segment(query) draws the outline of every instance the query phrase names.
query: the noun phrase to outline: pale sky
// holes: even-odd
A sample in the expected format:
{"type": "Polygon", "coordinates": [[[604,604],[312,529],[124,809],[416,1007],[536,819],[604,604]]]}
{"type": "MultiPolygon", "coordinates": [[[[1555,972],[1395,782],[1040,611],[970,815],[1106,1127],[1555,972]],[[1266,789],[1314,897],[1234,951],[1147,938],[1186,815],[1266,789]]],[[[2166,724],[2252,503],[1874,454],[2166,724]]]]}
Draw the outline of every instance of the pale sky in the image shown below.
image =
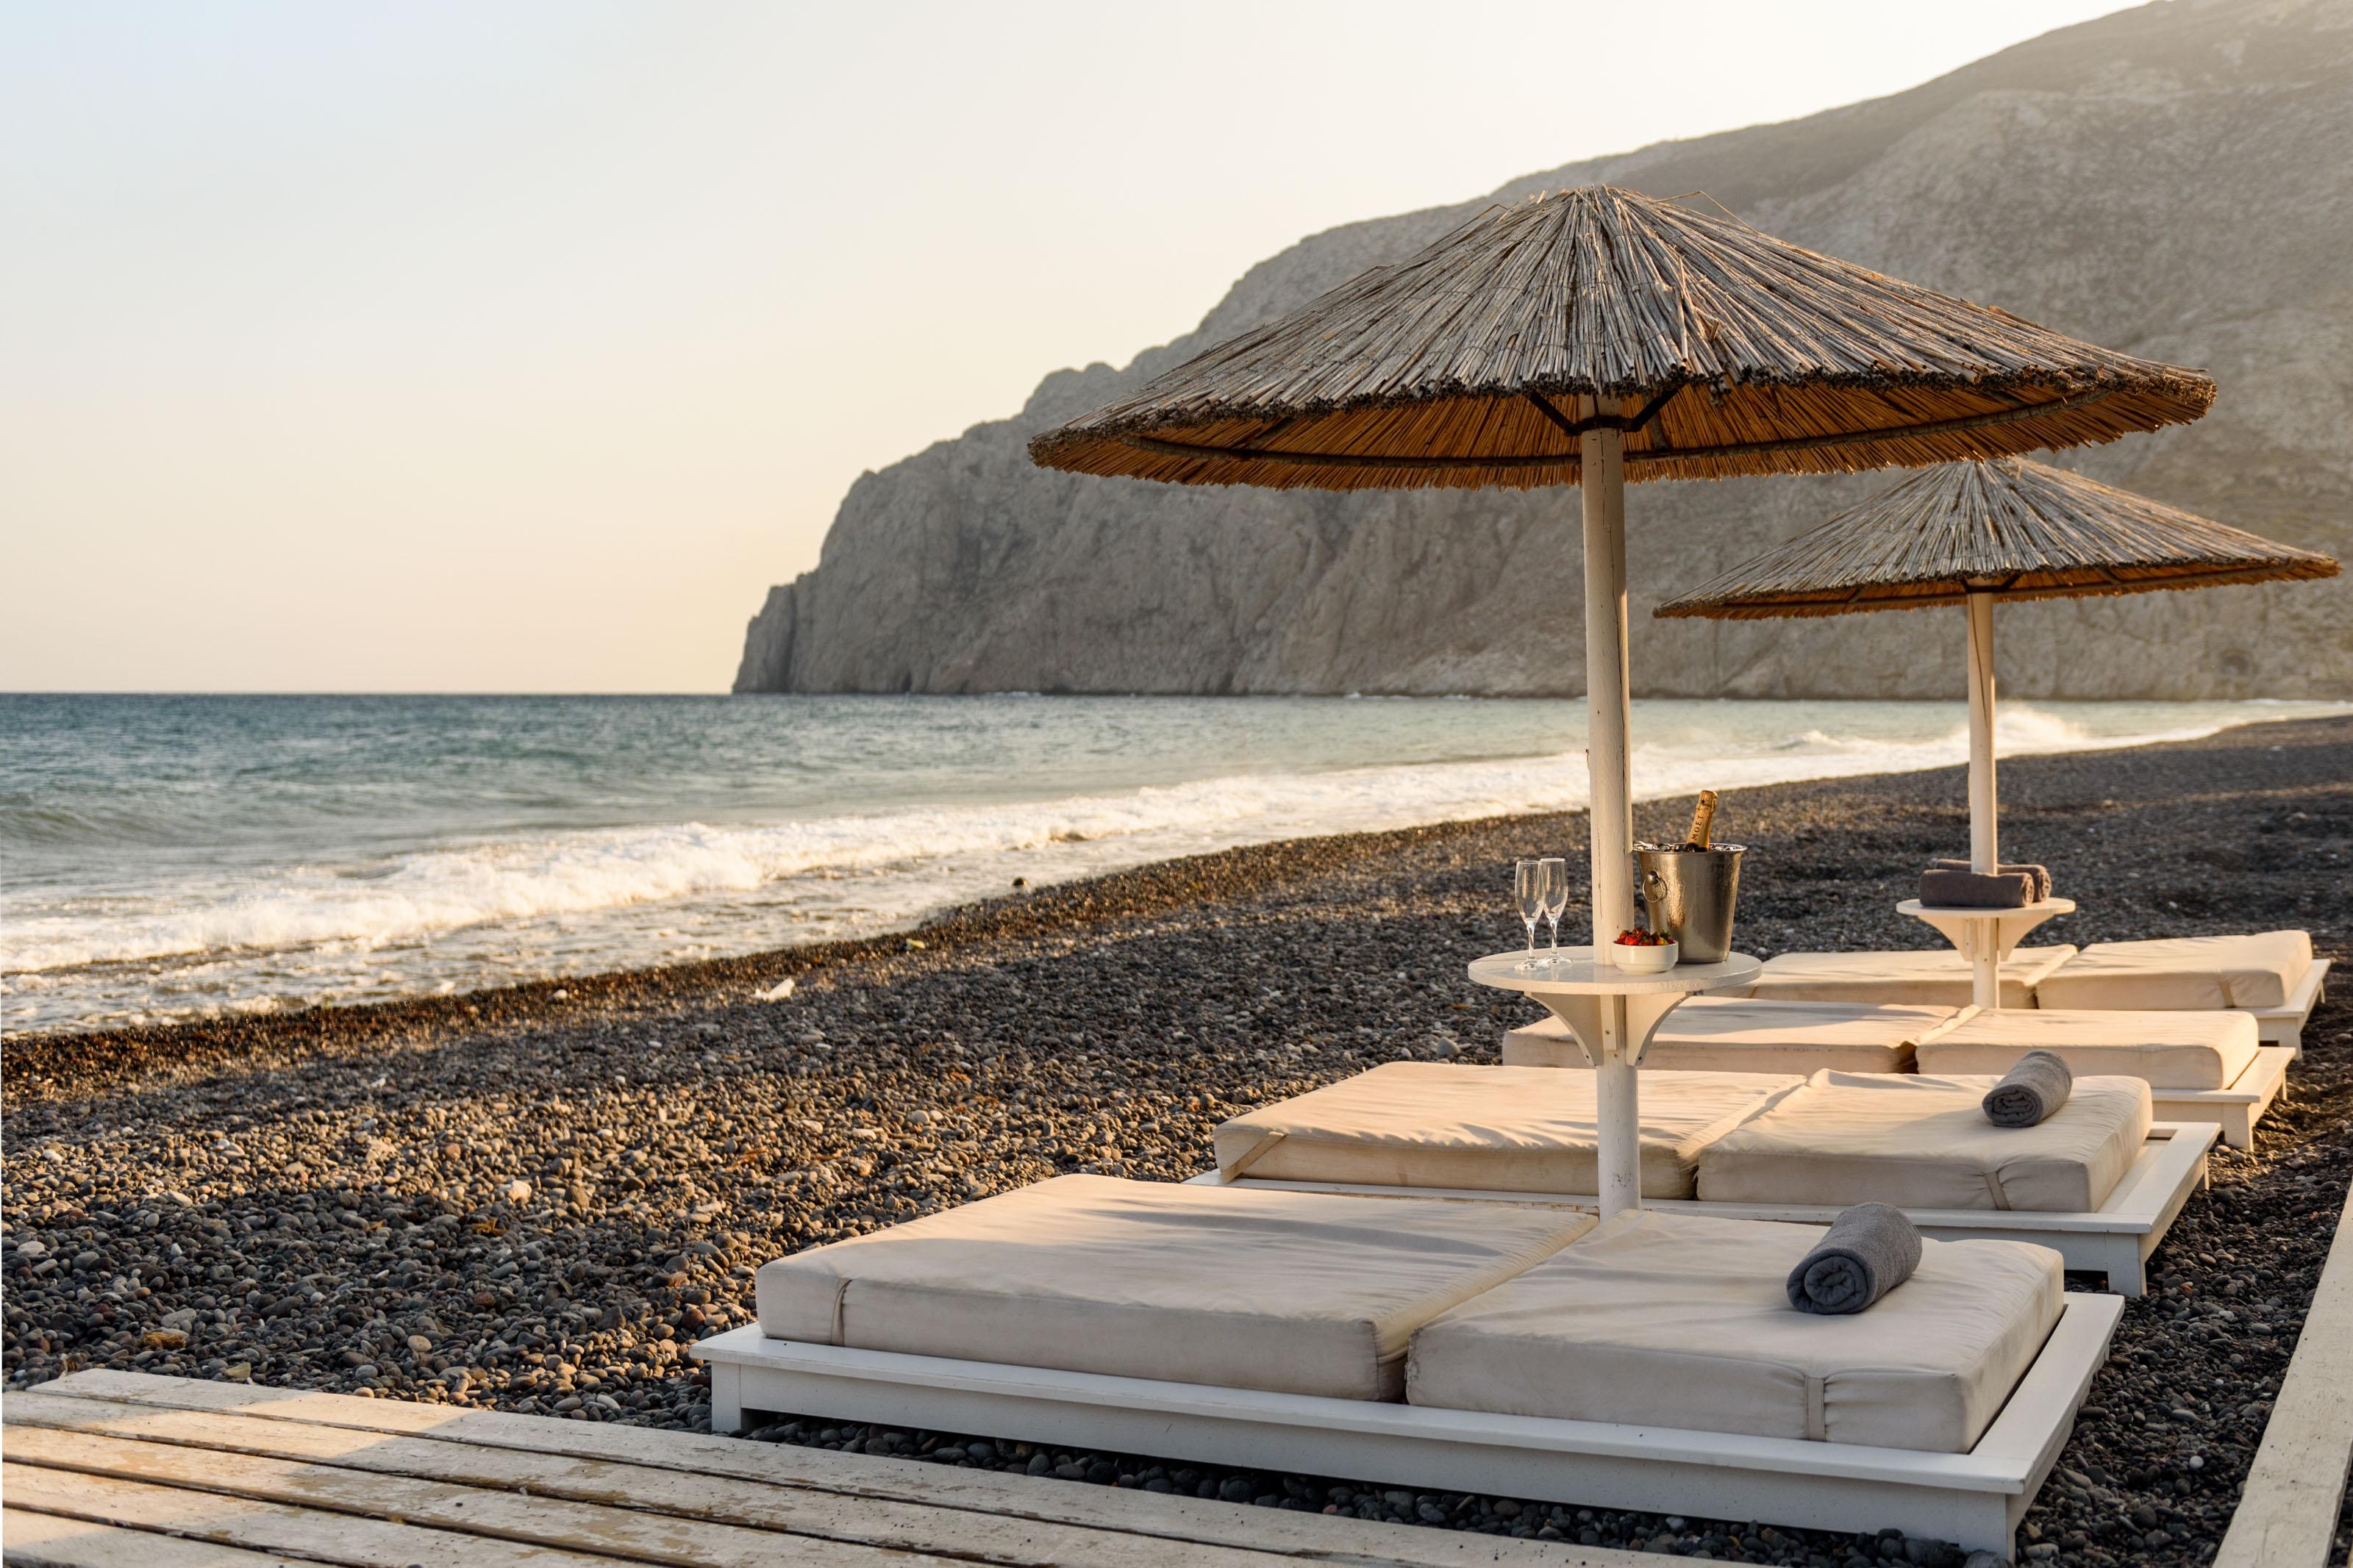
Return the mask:
{"type": "Polygon", "coordinates": [[[1346,221],[1472,197],[1521,174],[1657,141],[1793,117],[1914,85],[2037,33],[2116,9],[2115,0],[1593,2],[1587,0],[1288,0],[873,5],[565,0],[128,4],[13,0],[0,22],[0,689],[723,691],[765,587],[813,564],[840,495],[855,476],[1018,407],[1045,372],[1132,354],[1190,329],[1246,267],[1306,234],[1346,221]]]}

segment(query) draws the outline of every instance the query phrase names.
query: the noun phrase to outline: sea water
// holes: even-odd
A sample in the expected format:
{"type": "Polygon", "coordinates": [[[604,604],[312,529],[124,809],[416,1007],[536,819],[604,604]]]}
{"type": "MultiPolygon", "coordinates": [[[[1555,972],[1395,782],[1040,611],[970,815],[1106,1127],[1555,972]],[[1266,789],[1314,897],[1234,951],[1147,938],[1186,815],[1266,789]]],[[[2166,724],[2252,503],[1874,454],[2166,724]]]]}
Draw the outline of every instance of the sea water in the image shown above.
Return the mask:
{"type": "MultiPolygon", "coordinates": [[[[1583,707],[1578,700],[830,697],[662,698],[0,696],[0,1016],[12,1030],[79,1028],[428,994],[723,955],[904,928],[951,904],[1177,855],[1286,837],[1584,805],[1583,707]]],[[[1632,777],[1637,795],[1956,763],[1967,755],[1960,703],[1656,700],[1634,704],[1632,777]]],[[[2000,715],[2005,755],[2192,737],[2253,720],[2347,711],[2321,703],[2010,703],[2000,715]]]]}

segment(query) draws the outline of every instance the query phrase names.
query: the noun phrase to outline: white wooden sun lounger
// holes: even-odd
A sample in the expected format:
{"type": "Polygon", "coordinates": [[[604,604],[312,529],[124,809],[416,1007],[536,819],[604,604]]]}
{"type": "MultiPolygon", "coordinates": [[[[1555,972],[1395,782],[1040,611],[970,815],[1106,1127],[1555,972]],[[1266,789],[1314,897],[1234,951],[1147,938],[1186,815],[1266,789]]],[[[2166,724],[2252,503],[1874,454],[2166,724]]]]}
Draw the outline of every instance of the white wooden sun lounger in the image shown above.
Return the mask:
{"type": "Polygon", "coordinates": [[[1821,1234],[1816,1229],[1631,1211],[1609,1221],[1544,1207],[1255,1191],[1065,1175],[777,1259],[758,1271],[756,1323],[694,1346],[712,1372],[713,1431],[742,1431],[754,1412],[856,1420],[1412,1485],[1850,1531],[1885,1527],[2003,1552],[2071,1426],[2122,1309],[2116,1298],[2065,1294],[2056,1258],[2042,1248],[1982,1241],[1926,1243],[1914,1275],[1859,1319],[1810,1318],[1788,1307],[1781,1280],[1821,1234]],[[1659,1388],[1663,1368],[1714,1368],[1659,1388]]]}
{"type": "MultiPolygon", "coordinates": [[[[2295,1051],[2283,1045],[2253,1045],[2262,1033],[2254,1015],[2173,1011],[2136,1014],[2027,1008],[1989,1013],[1974,1006],[1950,1009],[1877,1004],[1854,1005],[1760,999],[1704,999],[1684,1004],[1643,1054],[1644,1067],[1783,1074],[1830,1068],[1862,1072],[1980,1073],[2006,1071],[2013,1058],[1982,1052],[1963,1059],[1949,1049],[1957,1038],[1984,1045],[1993,1034],[2024,1047],[2070,1045],[2049,1035],[2050,1025],[2075,1020],[2104,1022],[2120,1031],[2110,1044],[2124,1045],[2134,1039],[2126,1020],[2141,1018],[2176,1033],[2203,1018],[2247,1029],[2246,1045],[2236,1051],[2213,1050],[2221,1070],[2233,1073],[2229,1081],[2208,1089],[2156,1081],[2167,1074],[2149,1072],[2153,1114],[2160,1122],[2215,1122],[2230,1148],[2252,1148],[2253,1131],[2282,1092],[2295,1051]]],[[[1550,1016],[1507,1030],[1502,1047],[1502,1064],[1582,1069],[1589,1066],[1564,1023],[1550,1016]]],[[[2112,1062],[2073,1058],[2077,1074],[2135,1072],[2127,1056],[2120,1053],[2112,1062]]]]}
{"type": "Polygon", "coordinates": [[[2007,1070],[2015,1052],[2028,1047],[2056,1048],[2078,1073],[2120,1072],[2149,1078],[2153,1116],[2168,1122],[2215,1122],[2229,1147],[2251,1148],[2254,1129],[2282,1091],[2295,1051],[2287,1046],[2251,1044],[2261,1037],[2259,1024],[2238,1011],[2118,1013],[2066,1009],[2032,1009],[1988,1013],[1971,1007],[1924,1035],[1917,1048],[1920,1071],[1981,1072],[2007,1070]],[[2186,1040],[2195,1042],[2188,1071],[2157,1061],[2186,1040]],[[2215,1047],[2199,1037],[2208,1029],[2222,1026],[2245,1031],[2215,1047]],[[2134,1046],[2144,1046],[2150,1059],[2143,1073],[2133,1073],[2134,1046]],[[2229,1081],[2211,1088],[2186,1087],[2204,1078],[2228,1075],[2229,1081]]]}
{"type": "MultiPolygon", "coordinates": [[[[2035,1129],[2011,1132],[1987,1127],[1977,1103],[1990,1079],[1822,1072],[1807,1077],[1645,1069],[1641,1152],[1644,1206],[1662,1212],[1824,1224],[1865,1197],[1894,1203],[1932,1237],[2026,1240],[2058,1251],[2068,1268],[2104,1275],[2118,1294],[2142,1294],[2146,1261],[2205,1176],[2219,1128],[2211,1122],[2156,1122],[2145,1082],[2116,1076],[2085,1078],[2059,1114],[2035,1129]]],[[[1398,1061],[1230,1118],[1216,1131],[1216,1168],[1194,1179],[1197,1184],[1263,1190],[1464,1199],[1598,1210],[1591,1075],[1554,1068],[1480,1067],[1398,1061]]]]}
{"type": "Polygon", "coordinates": [[[2010,1557],[2015,1529],[2056,1460],[2124,1308],[2118,1297],[2067,1294],[2059,1322],[1995,1420],[1968,1453],[1955,1454],[1487,1414],[1400,1404],[1281,1394],[853,1349],[767,1338],[754,1325],[701,1342],[692,1352],[711,1367],[713,1432],[742,1432],[751,1413],[822,1413],[832,1418],[993,1435],[1161,1457],[1600,1507],[1760,1519],[1792,1527],[1852,1531],[1886,1527],[2010,1557]]]}
{"type": "MultiPolygon", "coordinates": [[[[2192,955],[2171,972],[2163,968],[2163,950],[2222,940],[2253,943],[2295,932],[2233,939],[2185,939],[2178,942],[2099,943],[2087,947],[2021,948],[2001,968],[2004,1008],[2153,1010],[2228,1008],[2254,1017],[2262,1041],[2300,1054],[2302,1030],[2325,999],[2331,959],[2315,955],[2257,1002],[2234,1004],[2232,973],[2226,960],[2209,971],[2192,955]],[[2153,956],[2137,950],[2159,949],[2153,956]]],[[[1784,954],[1767,960],[1757,983],[1743,994],[1757,999],[1957,1005],[1968,1002],[1967,964],[1957,953],[1855,952],[1784,954]]]]}
{"type": "Polygon", "coordinates": [[[2236,935],[2096,942],[2084,947],[2035,984],[2035,1006],[2056,1009],[2231,1009],[2253,1015],[2263,1040],[2300,1049],[2301,1028],[2323,999],[2329,961],[2314,953],[2307,931],[2291,929],[2236,935]]]}
{"type": "Polygon", "coordinates": [[[2287,1046],[2265,1046],[2230,1087],[2205,1090],[2152,1089],[2153,1114],[2176,1122],[2212,1122],[2220,1128],[2221,1139],[2230,1147],[2245,1150],[2253,1146],[2253,1131],[2284,1087],[2289,1064],[2297,1053],[2287,1046]]]}
{"type": "MultiPolygon", "coordinates": [[[[1982,1238],[2029,1242],[2058,1250],[2069,1270],[2102,1274],[2117,1296],[2138,1297],[2146,1292],[2146,1263],[2190,1196],[2206,1185],[2208,1156],[2221,1131],[2211,1122],[2154,1124],[2140,1153],[2098,1210],[2087,1213],[1906,1209],[1924,1236],[1947,1240],[1982,1238]]],[[[1214,1170],[1192,1178],[1189,1184],[1550,1205],[1598,1212],[1598,1196],[1240,1178],[1229,1182],[1214,1170]]],[[[1844,1206],[1715,1203],[1694,1199],[1644,1199],[1644,1208],[1715,1216],[1828,1225],[1844,1206]]]]}
{"type": "Polygon", "coordinates": [[[2318,956],[2283,1005],[2276,1008],[2250,1009],[2266,1044],[2286,1047],[2294,1056],[2301,1056],[2301,1032],[2315,1011],[2326,1003],[2326,981],[2333,961],[2318,956]]]}

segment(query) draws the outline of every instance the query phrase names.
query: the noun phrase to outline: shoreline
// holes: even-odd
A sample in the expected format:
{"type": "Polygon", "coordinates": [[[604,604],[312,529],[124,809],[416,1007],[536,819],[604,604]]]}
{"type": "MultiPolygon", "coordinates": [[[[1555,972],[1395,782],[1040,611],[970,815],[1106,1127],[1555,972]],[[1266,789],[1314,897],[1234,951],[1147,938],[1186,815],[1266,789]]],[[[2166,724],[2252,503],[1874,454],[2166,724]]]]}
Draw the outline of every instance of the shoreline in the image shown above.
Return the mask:
{"type": "MultiPolygon", "coordinates": [[[[8,958],[24,966],[0,1001],[0,1032],[20,1038],[214,1024],[575,980],[901,933],[1020,884],[1051,886],[1254,845],[1563,811],[1581,804],[1583,772],[1557,702],[1542,722],[1461,718],[1461,703],[1419,703],[1405,717],[1363,724],[1334,716],[1345,702],[1322,701],[1316,717],[1238,722],[1224,707],[1165,725],[1117,706],[1105,717],[1144,750],[1113,768],[1098,757],[1058,776],[1042,737],[1071,742],[1074,721],[894,720],[882,741],[851,742],[837,716],[812,732],[870,773],[879,755],[941,725],[940,743],[973,749],[979,767],[1028,762],[966,799],[935,769],[906,778],[913,803],[893,803],[881,776],[849,795],[795,783],[784,817],[749,809],[776,739],[716,729],[754,750],[685,803],[631,769],[627,810],[524,829],[486,808],[498,788],[569,788],[532,763],[482,781],[471,804],[406,811],[367,852],[313,845],[298,866],[253,847],[153,856],[108,838],[27,852],[8,958]],[[1213,752],[1185,761],[1168,748],[1187,735],[1213,752]]],[[[1736,789],[1960,765],[1960,704],[1857,704],[1864,716],[1842,720],[1823,704],[1781,701],[1656,704],[1643,778],[1647,793],[1736,789]]],[[[2353,716],[2345,704],[2094,705],[2014,708],[2004,743],[2018,757],[2199,740],[2223,726],[2353,716]]],[[[299,821],[333,816],[360,803],[325,775],[281,800],[299,821]]],[[[135,793],[120,815],[189,831],[210,811],[135,793]]],[[[607,769],[668,733],[642,715],[617,737],[607,769]]],[[[400,728],[356,726],[364,756],[400,728]]],[[[75,763],[96,789],[108,767],[75,763]]]]}
{"type": "MultiPolygon", "coordinates": [[[[1178,1181],[1200,1171],[1220,1120],[1401,1057],[1490,1062],[1527,1003],[1469,985],[1460,961],[1517,942],[1507,883],[1514,854],[1581,852],[1581,813],[1287,841],[1181,859],[953,910],[911,934],[451,997],[11,1042],[5,1055],[5,1384],[21,1388],[79,1366],[113,1367],[672,1427],[708,1426],[708,1386],[683,1352],[693,1339],[751,1321],[751,1272],[772,1258],[1073,1170],[1178,1181]],[[790,975],[789,1000],[753,998],[790,975]]],[[[2130,1303],[2087,1410],[2027,1524],[2060,1567],[2201,1563],[2226,1524],[2353,1174],[2353,1011],[2340,1000],[2316,1013],[2286,1094],[2247,1153],[2223,1150],[2153,1262],[2152,1293],[2130,1303]]],[[[2308,927],[2320,952],[2345,957],[2353,920],[2353,719],[2266,723],[2162,746],[2025,757],[2004,765],[2005,838],[2080,902],[2055,940],[2308,927]]],[[[1718,834],[1747,845],[1737,941],[1745,950],[1938,945],[1933,931],[1893,912],[1920,865],[1967,839],[1959,769],[1725,791],[1718,834]]],[[[789,1420],[767,1437],[1146,1486],[1198,1488],[1388,1517],[1389,1493],[1345,1481],[789,1420]]],[[[1572,1509],[1546,1526],[1570,1540],[1620,1545],[1746,1528],[1572,1509]]],[[[1777,1531],[1748,1560],[1805,1563],[1883,1557],[1874,1539],[1777,1531]]],[[[1534,1518],[1510,1499],[1438,1501],[1451,1527],[1511,1532],[1534,1518]]],[[[1679,833],[1688,801],[1639,805],[1638,832],[1679,833]]]]}
{"type": "MultiPolygon", "coordinates": [[[[1459,837],[1583,821],[1583,808],[1454,819],[1416,826],[1278,839],[1162,859],[945,909],[912,924],[861,937],[790,945],[748,953],[490,985],[469,991],[106,1027],[8,1031],[9,1058],[0,1062],[0,1094],[19,1092],[34,1062],[165,1051],[271,1050],[327,1031],[396,1037],[420,1029],[491,1026],[522,1010],[723,999],[718,993],[733,984],[762,990],[826,965],[879,961],[926,948],[1082,929],[1102,919],[1136,918],[1314,870],[1350,851],[1377,856],[1459,837]]],[[[2005,820],[2027,804],[2008,797],[2016,773],[2042,763],[2164,753],[2263,731],[2336,726],[2353,736],[2353,715],[2338,718],[2254,721],[2188,740],[2027,754],[2003,760],[2005,820]]],[[[1930,800],[1948,792],[1966,837],[1966,767],[1949,765],[1887,773],[1847,773],[1724,790],[1727,812],[1778,794],[1918,781],[1930,800]]],[[[1688,816],[1694,795],[1679,795],[1636,803],[1639,839],[1645,821],[1670,837],[1688,816]]],[[[1573,909],[1585,904],[1582,831],[1571,843],[1573,909]]],[[[1934,939],[1882,945],[1936,947],[1934,939]]]]}

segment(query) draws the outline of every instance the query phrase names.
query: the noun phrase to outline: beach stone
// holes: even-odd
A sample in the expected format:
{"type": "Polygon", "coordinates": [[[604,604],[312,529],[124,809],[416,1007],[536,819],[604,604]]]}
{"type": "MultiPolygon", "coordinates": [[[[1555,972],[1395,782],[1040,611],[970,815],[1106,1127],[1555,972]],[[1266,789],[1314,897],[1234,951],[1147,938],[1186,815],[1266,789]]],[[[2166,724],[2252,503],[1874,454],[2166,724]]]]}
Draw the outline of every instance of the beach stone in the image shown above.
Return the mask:
{"type": "MultiPolygon", "coordinates": [[[[1198,1173],[1214,1127],[1229,1114],[1331,1082],[1443,1034],[1485,1062],[1524,1004],[1450,981],[1431,956],[1509,943],[1498,878],[1529,847],[1580,853],[1582,818],[1555,816],[1255,847],[951,911],[927,929],[930,952],[839,943],[788,1010],[744,1002],[754,962],[576,981],[562,1015],[480,993],[477,1022],[396,1004],[55,1042],[12,1038],[5,1055],[5,1373],[12,1390],[80,1366],[116,1366],[688,1430],[708,1428],[709,1378],[684,1352],[699,1337],[752,1321],[756,1268],[773,1258],[1039,1179],[1110,1148],[1129,1174],[1167,1182],[1198,1173]],[[588,1201],[534,1209],[501,1195],[514,1179],[588,1201]],[[814,1057],[777,1025],[806,1016],[845,1048],[814,1057]],[[383,1166],[363,1166],[355,1134],[392,1145],[383,1166]],[[184,1332],[185,1347],[148,1350],[145,1334],[184,1332]],[[695,1044],[652,1057],[648,1037],[695,1044]]],[[[2197,1568],[2219,1539],[2292,1348],[2203,1310],[2214,1299],[2266,1325],[2300,1321],[2353,1164],[2353,1015],[2333,1005],[2314,1018],[2293,1104],[2250,1152],[2222,1150],[2155,1260],[2184,1316],[2129,1302],[2083,1417],[2021,1534],[2070,1563],[2197,1568]]],[[[2003,788],[2031,846],[2073,884],[2113,891],[2070,920],[2070,941],[2142,933],[2164,915],[2126,873],[2179,893],[2215,847],[2248,855],[2187,928],[2224,931],[2295,919],[2325,930],[2336,855],[2353,850],[2353,724],[2283,724],[2152,751],[2006,760],[2003,788]]],[[[786,1415],[766,1438],[910,1458],[927,1442],[937,1462],[1462,1530],[1800,1564],[1936,1561],[1940,1543],[1443,1493],[1019,1443],[995,1433],[915,1433],[786,1415]]],[[[1767,952],[1917,942],[1892,906],[1908,869],[1948,847],[1964,820],[1957,771],[1728,792],[1723,817],[1756,842],[1742,888],[1742,945],[1767,952]]],[[[1680,832],[1688,801],[1638,804],[1638,833],[1680,832]]]]}

